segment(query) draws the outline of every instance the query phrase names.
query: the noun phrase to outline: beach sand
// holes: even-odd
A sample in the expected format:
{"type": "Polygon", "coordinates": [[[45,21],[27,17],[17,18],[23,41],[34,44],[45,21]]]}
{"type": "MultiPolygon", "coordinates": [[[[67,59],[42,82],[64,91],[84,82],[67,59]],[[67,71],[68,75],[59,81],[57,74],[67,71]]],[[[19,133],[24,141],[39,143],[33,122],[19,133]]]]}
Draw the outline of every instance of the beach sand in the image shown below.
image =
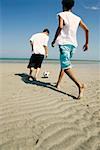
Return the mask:
{"type": "Polygon", "coordinates": [[[0,63],[0,125],[0,150],[100,150],[100,64],[76,64],[74,67],[74,71],[77,77],[83,82],[87,83],[87,88],[85,91],[84,96],[81,100],[77,100],[74,98],[78,96],[78,91],[75,84],[65,75],[60,85],[61,89],[57,90],[54,86],[57,80],[60,68],[58,63],[47,63],[43,64],[40,75],[37,81],[28,81],[27,78],[28,71],[26,63],[0,63]],[[50,72],[49,78],[42,78],[42,75],[45,70],[50,72]]]}

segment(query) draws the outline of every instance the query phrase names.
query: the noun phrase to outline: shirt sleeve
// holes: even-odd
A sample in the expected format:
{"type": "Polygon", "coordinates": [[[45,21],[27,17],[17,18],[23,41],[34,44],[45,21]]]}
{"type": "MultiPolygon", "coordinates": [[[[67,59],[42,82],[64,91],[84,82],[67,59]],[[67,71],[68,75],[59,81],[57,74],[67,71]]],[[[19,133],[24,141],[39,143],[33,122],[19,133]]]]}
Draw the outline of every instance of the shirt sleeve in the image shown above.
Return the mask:
{"type": "Polygon", "coordinates": [[[30,41],[32,41],[33,43],[34,39],[34,35],[32,35],[30,39],[30,41]]]}
{"type": "Polygon", "coordinates": [[[57,14],[57,18],[59,15],[64,21],[65,19],[65,14],[64,16],[63,12],[61,12],[57,14]]]}
{"type": "Polygon", "coordinates": [[[79,24],[81,20],[81,19],[78,15],[77,19],[78,18],[77,20],[79,24]]]}
{"type": "Polygon", "coordinates": [[[46,46],[48,46],[49,37],[46,37],[44,40],[44,41],[43,45],[46,46]]]}

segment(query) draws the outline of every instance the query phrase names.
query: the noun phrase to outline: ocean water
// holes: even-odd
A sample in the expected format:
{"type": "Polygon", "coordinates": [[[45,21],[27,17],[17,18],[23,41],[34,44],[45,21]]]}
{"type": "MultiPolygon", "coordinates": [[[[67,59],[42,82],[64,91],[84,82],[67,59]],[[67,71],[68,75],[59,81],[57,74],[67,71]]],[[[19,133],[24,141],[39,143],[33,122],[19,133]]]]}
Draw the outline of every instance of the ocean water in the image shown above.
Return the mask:
{"type": "MultiPolygon", "coordinates": [[[[28,63],[29,62],[29,58],[0,58],[0,63],[28,63]]],[[[72,63],[79,64],[100,64],[100,61],[98,60],[72,60],[71,59],[72,63]]],[[[59,59],[44,59],[43,63],[58,63],[59,65],[59,59]]]]}

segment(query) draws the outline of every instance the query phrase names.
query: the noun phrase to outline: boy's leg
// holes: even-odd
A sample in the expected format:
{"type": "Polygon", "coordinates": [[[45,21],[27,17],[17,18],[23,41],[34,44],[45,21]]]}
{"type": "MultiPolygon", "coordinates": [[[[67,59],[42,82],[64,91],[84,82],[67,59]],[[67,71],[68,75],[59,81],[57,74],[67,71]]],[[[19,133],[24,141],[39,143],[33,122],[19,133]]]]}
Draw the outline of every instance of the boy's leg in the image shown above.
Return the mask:
{"type": "Polygon", "coordinates": [[[29,68],[29,72],[28,81],[32,76],[32,68],[29,68]]]}
{"type": "Polygon", "coordinates": [[[73,73],[72,69],[71,68],[69,69],[65,69],[64,71],[70,78],[70,80],[71,78],[73,82],[78,86],[79,90],[79,92],[78,99],[82,97],[83,97],[83,93],[84,91],[85,85],[79,82],[73,73]]]}
{"type": "Polygon", "coordinates": [[[32,74],[32,68],[30,68],[29,76],[33,75],[32,74]]]}
{"type": "Polygon", "coordinates": [[[36,80],[40,71],[40,68],[37,68],[35,71],[34,79],[36,80]]]}
{"type": "Polygon", "coordinates": [[[59,88],[59,83],[60,83],[62,78],[64,74],[64,70],[62,69],[61,68],[59,75],[58,80],[56,84],[56,88],[59,88]]]}

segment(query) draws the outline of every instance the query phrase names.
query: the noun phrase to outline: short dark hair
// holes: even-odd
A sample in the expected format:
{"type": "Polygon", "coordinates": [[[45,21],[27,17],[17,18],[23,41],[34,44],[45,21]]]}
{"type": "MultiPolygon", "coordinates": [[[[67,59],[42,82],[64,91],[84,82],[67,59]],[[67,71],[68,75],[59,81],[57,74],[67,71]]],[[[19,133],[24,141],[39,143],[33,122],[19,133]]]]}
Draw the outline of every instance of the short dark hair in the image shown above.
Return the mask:
{"type": "Polygon", "coordinates": [[[50,33],[48,29],[47,28],[43,30],[43,32],[47,32],[49,34],[50,33]]]}
{"type": "Polygon", "coordinates": [[[63,7],[67,9],[68,10],[69,10],[73,7],[75,2],[73,1],[75,0],[62,0],[62,3],[63,7]]]}

